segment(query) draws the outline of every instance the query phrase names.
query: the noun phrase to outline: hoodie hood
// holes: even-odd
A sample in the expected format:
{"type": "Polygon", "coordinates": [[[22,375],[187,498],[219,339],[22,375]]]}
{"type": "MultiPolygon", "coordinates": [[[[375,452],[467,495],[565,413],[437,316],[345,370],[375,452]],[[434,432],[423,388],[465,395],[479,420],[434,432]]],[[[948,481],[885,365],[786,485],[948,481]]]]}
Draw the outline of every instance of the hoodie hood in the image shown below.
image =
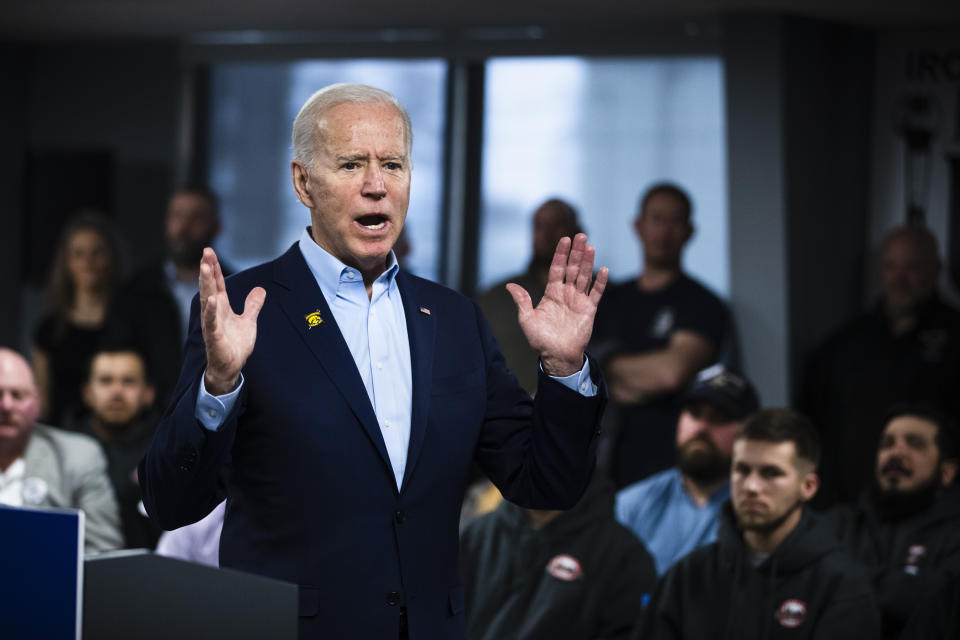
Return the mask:
{"type": "MultiPolygon", "coordinates": [[[[803,511],[799,523],[784,540],[756,570],[762,573],[775,573],[785,575],[796,573],[817,562],[824,556],[841,548],[831,529],[806,507],[802,507],[803,511]]],[[[736,520],[732,505],[729,501],[723,507],[718,537],[721,557],[724,563],[731,565],[745,561],[749,551],[743,540],[743,532],[736,520]]]]}
{"type": "MultiPolygon", "coordinates": [[[[562,537],[573,536],[580,531],[589,527],[598,521],[611,518],[614,510],[615,486],[603,473],[595,473],[584,494],[572,509],[562,512],[538,530],[548,537],[562,537]]],[[[528,528],[534,526],[527,514],[527,510],[504,500],[500,504],[495,511],[495,516],[505,525],[511,528],[528,528]]]]}

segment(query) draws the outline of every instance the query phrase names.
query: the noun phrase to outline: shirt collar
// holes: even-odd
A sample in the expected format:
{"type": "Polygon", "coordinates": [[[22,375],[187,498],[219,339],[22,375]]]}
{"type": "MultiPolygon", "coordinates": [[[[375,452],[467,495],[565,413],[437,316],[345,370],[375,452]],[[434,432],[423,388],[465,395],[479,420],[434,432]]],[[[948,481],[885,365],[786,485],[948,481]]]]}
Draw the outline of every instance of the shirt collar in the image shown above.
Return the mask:
{"type": "MultiPolygon", "coordinates": [[[[341,282],[357,282],[362,283],[362,275],[357,269],[348,266],[322,248],[314,241],[310,232],[310,227],[306,227],[302,233],[298,243],[300,250],[328,305],[332,304],[337,295],[341,282]]],[[[387,268],[375,281],[373,297],[375,298],[384,291],[391,289],[394,285],[399,266],[392,249],[388,256],[387,268]]]]}
{"type": "Polygon", "coordinates": [[[0,488],[14,481],[23,479],[25,475],[25,461],[23,457],[19,457],[8,467],[6,471],[0,471],[0,488]]]}

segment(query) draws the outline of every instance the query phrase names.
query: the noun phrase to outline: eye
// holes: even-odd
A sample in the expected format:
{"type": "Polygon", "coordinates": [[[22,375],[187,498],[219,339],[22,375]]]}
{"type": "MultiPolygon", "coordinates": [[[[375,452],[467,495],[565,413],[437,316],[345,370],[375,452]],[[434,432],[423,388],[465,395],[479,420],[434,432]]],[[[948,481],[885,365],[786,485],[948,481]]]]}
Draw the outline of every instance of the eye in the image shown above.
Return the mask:
{"type": "Polygon", "coordinates": [[[343,163],[342,167],[348,171],[352,171],[359,168],[359,163],[354,161],[350,161],[343,163]]]}
{"type": "Polygon", "coordinates": [[[388,162],[384,164],[384,168],[391,171],[399,171],[402,167],[401,163],[396,162],[388,162]]]}

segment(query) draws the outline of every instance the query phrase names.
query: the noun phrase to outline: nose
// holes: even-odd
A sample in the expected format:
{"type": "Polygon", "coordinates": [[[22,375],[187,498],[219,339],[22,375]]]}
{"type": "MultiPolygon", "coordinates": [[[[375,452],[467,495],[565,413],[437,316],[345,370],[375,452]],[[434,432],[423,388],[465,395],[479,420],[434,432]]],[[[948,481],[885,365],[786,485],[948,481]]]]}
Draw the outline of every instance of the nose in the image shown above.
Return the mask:
{"type": "Polygon", "coordinates": [[[744,478],[743,487],[746,492],[753,494],[759,493],[761,483],[758,474],[751,472],[744,478]]]}
{"type": "Polygon", "coordinates": [[[693,435],[697,435],[706,431],[710,423],[705,417],[701,415],[692,418],[690,425],[693,431],[693,435]]]}
{"type": "Polygon", "coordinates": [[[386,186],[383,177],[382,169],[377,165],[371,164],[367,169],[364,176],[363,192],[363,196],[379,199],[386,196],[386,186]]]}

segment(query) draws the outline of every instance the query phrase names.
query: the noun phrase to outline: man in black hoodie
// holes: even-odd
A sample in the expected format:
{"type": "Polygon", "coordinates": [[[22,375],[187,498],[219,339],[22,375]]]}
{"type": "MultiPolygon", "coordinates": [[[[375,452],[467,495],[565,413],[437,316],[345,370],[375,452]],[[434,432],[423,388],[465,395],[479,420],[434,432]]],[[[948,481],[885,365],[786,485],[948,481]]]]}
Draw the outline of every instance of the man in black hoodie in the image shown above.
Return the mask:
{"type": "Polygon", "coordinates": [[[629,638],[642,606],[657,582],[653,561],[642,542],[613,518],[614,485],[602,474],[597,474],[578,504],[568,512],[523,509],[503,500],[497,509],[474,520],[462,531],[460,550],[469,640],[500,640],[517,637],[526,640],[581,640],[629,638]]]}
{"type": "Polygon", "coordinates": [[[661,581],[645,616],[642,637],[650,640],[673,639],[707,640],[802,639],[879,638],[880,616],[867,576],[831,535],[830,529],[803,506],[815,495],[819,482],[815,471],[820,453],[815,427],[803,416],[781,408],[760,411],[743,424],[734,443],[731,479],[731,502],[724,510],[717,542],[692,552],[673,567],[661,581]]]}
{"type": "Polygon", "coordinates": [[[877,451],[874,482],[856,506],[837,507],[830,515],[836,522],[838,534],[851,553],[865,564],[871,575],[875,592],[882,610],[884,638],[896,638],[919,603],[927,599],[960,571],[960,490],[954,483],[960,462],[955,431],[948,419],[932,409],[917,405],[903,405],[890,409],[877,451]]]}

